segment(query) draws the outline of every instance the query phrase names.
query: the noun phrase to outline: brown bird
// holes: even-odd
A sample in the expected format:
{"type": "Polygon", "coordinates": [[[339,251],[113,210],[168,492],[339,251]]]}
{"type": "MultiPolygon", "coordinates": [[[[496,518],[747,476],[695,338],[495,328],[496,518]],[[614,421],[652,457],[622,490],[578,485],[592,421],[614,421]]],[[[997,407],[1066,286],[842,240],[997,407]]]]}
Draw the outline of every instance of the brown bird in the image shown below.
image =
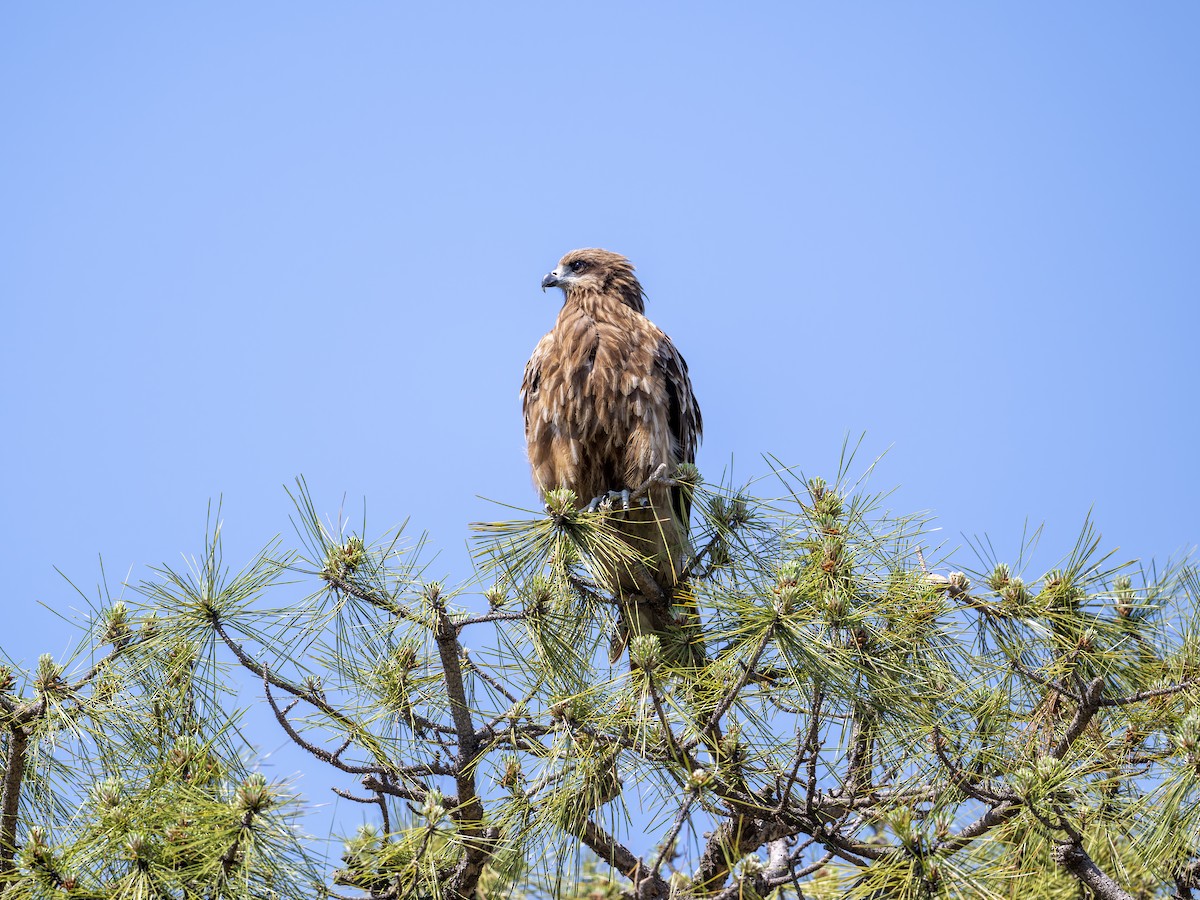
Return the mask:
{"type": "MultiPolygon", "coordinates": [[[[543,493],[560,487],[574,491],[580,508],[614,505],[613,523],[620,538],[645,564],[613,564],[610,587],[621,599],[625,616],[621,635],[614,643],[614,656],[619,655],[629,632],[658,634],[665,648],[680,647],[680,616],[671,612],[671,604],[691,605],[680,582],[691,551],[689,539],[690,491],[676,484],[652,482],[642,501],[629,507],[629,495],[658,473],[671,477],[680,463],[693,463],[703,424],[684,359],[667,336],[644,316],[644,294],[631,263],[621,255],[601,249],[579,249],[566,254],[542,282],[542,287],[561,287],[565,299],[553,329],[539,341],[526,367],[521,391],[528,453],[536,486],[543,493]]],[[[694,653],[668,652],[675,659],[686,660],[694,653]]]]}

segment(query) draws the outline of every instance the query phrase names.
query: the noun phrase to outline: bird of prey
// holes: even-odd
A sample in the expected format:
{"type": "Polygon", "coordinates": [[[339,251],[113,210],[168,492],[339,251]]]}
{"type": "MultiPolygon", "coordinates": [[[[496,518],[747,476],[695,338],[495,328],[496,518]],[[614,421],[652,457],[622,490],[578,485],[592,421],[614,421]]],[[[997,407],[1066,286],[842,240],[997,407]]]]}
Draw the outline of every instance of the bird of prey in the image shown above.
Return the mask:
{"type": "MultiPolygon", "coordinates": [[[[685,602],[681,582],[691,550],[688,538],[691,495],[686,488],[669,482],[679,463],[693,463],[703,424],[685,361],[668,336],[644,316],[644,294],[630,261],[617,253],[591,248],[568,252],[540,284],[561,289],[565,298],[553,329],[539,341],[525,369],[521,393],[528,452],[534,482],[541,493],[564,487],[574,492],[580,508],[614,505],[612,520],[620,538],[644,562],[614,566],[609,587],[622,599],[624,634],[614,644],[618,656],[627,634],[658,634],[664,646],[678,645],[678,616],[672,614],[670,604],[685,602]],[[666,472],[666,483],[652,482],[641,503],[628,503],[629,496],[657,473],[666,472]]],[[[671,654],[686,660],[687,652],[671,654]]]]}

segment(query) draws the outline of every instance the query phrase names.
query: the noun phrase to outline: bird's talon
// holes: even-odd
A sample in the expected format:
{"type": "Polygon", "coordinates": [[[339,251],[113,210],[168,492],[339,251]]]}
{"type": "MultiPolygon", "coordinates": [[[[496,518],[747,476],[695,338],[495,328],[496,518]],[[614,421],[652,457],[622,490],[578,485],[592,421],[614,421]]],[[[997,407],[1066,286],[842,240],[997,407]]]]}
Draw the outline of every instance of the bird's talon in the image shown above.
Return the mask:
{"type": "Polygon", "coordinates": [[[615,510],[627,507],[627,502],[623,505],[618,505],[618,501],[622,501],[628,496],[628,491],[619,492],[615,490],[608,490],[601,500],[601,507],[605,510],[615,510]]]}
{"type": "Polygon", "coordinates": [[[584,510],[588,512],[595,512],[601,510],[605,511],[630,508],[631,502],[629,488],[620,491],[610,490],[593,498],[584,510]]]}

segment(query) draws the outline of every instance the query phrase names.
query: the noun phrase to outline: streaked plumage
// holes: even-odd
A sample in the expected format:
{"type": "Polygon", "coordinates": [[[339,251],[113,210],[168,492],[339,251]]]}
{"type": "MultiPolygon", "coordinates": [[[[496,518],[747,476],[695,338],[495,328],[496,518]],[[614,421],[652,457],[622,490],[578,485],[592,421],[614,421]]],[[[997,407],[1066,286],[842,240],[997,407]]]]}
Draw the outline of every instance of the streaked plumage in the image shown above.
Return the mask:
{"type": "MultiPolygon", "coordinates": [[[[522,396],[528,453],[536,486],[541,492],[564,487],[575,492],[580,507],[609,490],[637,489],[664,462],[670,475],[679,463],[693,463],[703,424],[684,360],[669,338],[644,316],[644,293],[627,258],[600,248],[568,252],[542,285],[562,287],[565,299],[553,329],[539,341],[525,369],[522,396]]],[[[655,485],[649,492],[650,507],[632,509],[614,516],[622,539],[644,558],[659,588],[670,598],[689,553],[688,528],[690,501],[682,488],[655,485]]],[[[637,592],[637,582],[629,571],[616,573],[613,589],[623,595],[637,592]]],[[[665,610],[652,616],[654,632],[664,627],[665,610]]],[[[646,615],[639,610],[640,632],[647,629],[646,615]]]]}

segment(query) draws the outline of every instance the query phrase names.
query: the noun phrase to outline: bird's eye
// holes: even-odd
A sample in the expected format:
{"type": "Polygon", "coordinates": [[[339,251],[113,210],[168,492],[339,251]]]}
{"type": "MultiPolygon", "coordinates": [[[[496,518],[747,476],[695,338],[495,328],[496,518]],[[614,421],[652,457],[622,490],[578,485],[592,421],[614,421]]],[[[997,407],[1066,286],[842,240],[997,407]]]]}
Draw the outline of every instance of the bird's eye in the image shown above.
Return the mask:
{"type": "Polygon", "coordinates": [[[579,272],[585,269],[587,265],[586,261],[582,260],[576,260],[571,263],[571,269],[575,272],[579,272]]]}

